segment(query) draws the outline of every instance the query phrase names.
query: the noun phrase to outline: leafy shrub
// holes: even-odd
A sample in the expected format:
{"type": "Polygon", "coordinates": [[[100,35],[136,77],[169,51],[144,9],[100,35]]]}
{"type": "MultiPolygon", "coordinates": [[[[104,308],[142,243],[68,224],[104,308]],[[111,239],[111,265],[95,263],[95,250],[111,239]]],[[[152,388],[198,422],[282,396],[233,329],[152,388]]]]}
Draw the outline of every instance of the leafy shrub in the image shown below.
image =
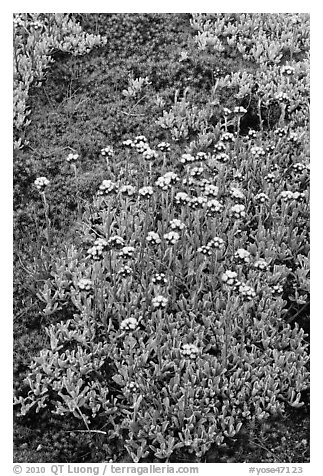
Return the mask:
{"type": "MultiPolygon", "coordinates": [[[[248,195],[243,195],[230,179],[230,168],[214,164],[205,153],[195,154],[195,169],[190,165],[183,167],[181,159],[173,172],[160,176],[141,160],[137,164],[138,170],[125,178],[135,186],[128,197],[128,189],[107,180],[102,182],[98,197],[84,217],[82,250],[70,249],[66,258],[57,263],[41,294],[45,315],[52,315],[71,302],[75,309],[73,317],[49,327],[50,349],[44,349],[30,367],[28,396],[18,398],[22,414],[46,408],[59,415],[72,414],[89,429],[104,428],[108,439],[120,436],[134,461],[153,455],[166,460],[178,449],[184,447],[201,458],[215,441],[220,446],[225,439],[236,436],[244,422],[264,419],[284,411],[285,403],[299,407],[302,393],[308,386],[305,332],[296,324],[290,325],[284,319],[286,302],[281,296],[289,273],[288,258],[305,250],[307,236],[295,226],[304,209],[304,203],[292,197],[290,206],[281,199],[285,185],[284,175],[277,189],[264,185],[266,204],[262,205],[255,193],[259,183],[274,164],[283,170],[287,159],[283,153],[268,155],[266,165],[249,161],[250,141],[237,139],[232,146],[239,155],[239,162],[230,154],[231,168],[241,172],[249,184],[248,195]],[[152,184],[155,189],[152,198],[146,202],[132,191],[152,184]],[[249,180],[250,164],[254,178],[254,190],[249,180]],[[201,197],[200,208],[193,207],[197,197],[201,197]],[[218,177],[215,187],[211,180],[216,170],[218,177]],[[201,168],[198,179],[191,172],[201,168]],[[158,233],[146,239],[153,229],[158,233]],[[266,213],[271,206],[271,219],[266,213]]],[[[174,164],[175,157],[164,152],[155,158],[162,168],[174,164]]],[[[143,138],[137,138],[133,145],[135,156],[150,148],[143,138]]],[[[258,155],[264,150],[260,145],[251,148],[258,155]]]]}
{"type": "Polygon", "coordinates": [[[33,82],[40,87],[45,71],[53,60],[50,55],[56,50],[70,52],[75,55],[81,55],[87,53],[94,47],[105,43],[106,39],[83,32],[79,24],[74,21],[68,14],[14,14],[14,46],[13,50],[14,70],[14,120],[15,148],[19,148],[23,145],[22,132],[30,123],[27,118],[30,113],[27,108],[29,89],[33,82]]]}

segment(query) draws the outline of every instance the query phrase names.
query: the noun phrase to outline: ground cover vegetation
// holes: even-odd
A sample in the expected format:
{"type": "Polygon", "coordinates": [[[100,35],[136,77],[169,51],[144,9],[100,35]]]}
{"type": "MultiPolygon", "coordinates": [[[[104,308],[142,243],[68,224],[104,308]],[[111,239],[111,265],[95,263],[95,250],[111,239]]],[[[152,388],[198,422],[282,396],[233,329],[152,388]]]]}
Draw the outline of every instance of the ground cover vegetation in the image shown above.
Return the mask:
{"type": "Polygon", "coordinates": [[[14,19],[14,363],[15,461],[48,462],[158,461],[163,462],[309,462],[309,99],[309,16],[304,14],[15,14],[14,19]]]}

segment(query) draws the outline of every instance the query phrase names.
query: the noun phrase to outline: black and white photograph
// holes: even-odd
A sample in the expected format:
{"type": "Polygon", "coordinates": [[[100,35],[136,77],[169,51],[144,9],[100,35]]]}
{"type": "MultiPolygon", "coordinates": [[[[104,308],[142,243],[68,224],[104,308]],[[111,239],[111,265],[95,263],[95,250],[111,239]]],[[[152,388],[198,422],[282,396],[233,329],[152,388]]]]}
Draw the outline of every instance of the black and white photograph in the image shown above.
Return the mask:
{"type": "Polygon", "coordinates": [[[134,13],[13,13],[13,81],[13,448],[14,474],[112,474],[112,468],[131,468],[135,474],[182,472],[197,474],[216,463],[214,474],[225,474],[225,464],[235,463],[232,474],[294,473],[306,475],[306,464],[310,463],[310,23],[311,13],[147,13],[134,13]]]}

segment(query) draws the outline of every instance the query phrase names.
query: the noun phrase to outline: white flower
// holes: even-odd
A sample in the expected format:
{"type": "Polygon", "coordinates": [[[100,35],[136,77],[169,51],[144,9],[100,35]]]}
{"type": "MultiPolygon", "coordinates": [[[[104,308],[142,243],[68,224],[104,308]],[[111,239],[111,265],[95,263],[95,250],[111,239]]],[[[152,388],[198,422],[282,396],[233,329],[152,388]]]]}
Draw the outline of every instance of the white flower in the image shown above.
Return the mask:
{"type": "Polygon", "coordinates": [[[148,141],[146,137],[142,135],[138,135],[140,136],[136,136],[133,142],[134,142],[135,146],[136,145],[143,142],[144,143],[148,143],[148,141]]]}
{"type": "Polygon", "coordinates": [[[101,150],[101,155],[107,157],[113,157],[114,153],[113,147],[112,146],[108,146],[102,149],[101,150]]]}
{"type": "Polygon", "coordinates": [[[185,229],[186,225],[178,219],[174,219],[170,221],[170,225],[171,229],[176,231],[180,231],[184,229],[185,229]]]}
{"type": "Polygon", "coordinates": [[[283,102],[288,103],[290,99],[289,100],[289,96],[285,93],[283,92],[279,92],[275,97],[279,102],[283,102]]]}
{"type": "Polygon", "coordinates": [[[180,235],[176,232],[175,231],[171,231],[171,232],[164,234],[164,238],[167,242],[168,244],[172,244],[172,245],[176,244],[179,240],[180,239],[180,235]]]}
{"type": "Polygon", "coordinates": [[[306,197],[304,192],[299,192],[297,191],[293,193],[293,196],[294,200],[299,201],[304,201],[306,197]]]}
{"type": "Polygon", "coordinates": [[[153,276],[152,281],[155,284],[160,284],[162,285],[167,284],[167,280],[166,277],[164,273],[157,273],[153,276]]]}
{"type": "Polygon", "coordinates": [[[130,276],[132,274],[132,270],[129,266],[125,265],[126,266],[121,267],[119,271],[118,272],[119,275],[124,278],[130,276]]]}
{"type": "Polygon", "coordinates": [[[175,200],[176,204],[180,204],[184,205],[189,203],[190,199],[187,193],[183,192],[177,192],[175,196],[175,200]]]}
{"type": "Polygon", "coordinates": [[[272,173],[267,174],[264,178],[265,179],[267,183],[274,183],[275,179],[276,181],[276,176],[272,173]]]}
{"type": "Polygon", "coordinates": [[[158,158],[158,153],[156,151],[149,148],[145,150],[144,150],[143,154],[143,158],[148,161],[153,160],[157,158],[158,158]]]}
{"type": "Polygon", "coordinates": [[[207,202],[207,198],[202,196],[198,196],[200,197],[193,197],[190,199],[189,206],[193,209],[203,208],[206,204],[207,202]]]}
{"type": "Polygon", "coordinates": [[[168,299],[160,295],[152,299],[152,304],[155,309],[159,309],[167,307],[168,299]]]}
{"type": "Polygon", "coordinates": [[[279,137],[283,137],[287,135],[287,133],[288,133],[286,129],[282,128],[277,128],[274,132],[274,134],[278,135],[279,137]]]}
{"type": "Polygon", "coordinates": [[[235,138],[234,134],[228,132],[224,132],[221,137],[221,141],[224,142],[234,142],[235,138]]]}
{"type": "Polygon", "coordinates": [[[250,262],[250,253],[246,250],[242,248],[240,248],[235,252],[234,257],[235,259],[241,262],[248,263],[250,262]]]}
{"type": "Polygon", "coordinates": [[[103,252],[107,250],[108,245],[107,241],[104,239],[99,238],[94,242],[94,246],[89,249],[88,250],[87,252],[90,257],[95,260],[100,260],[103,256],[103,252]]]}
{"type": "Polygon", "coordinates": [[[240,218],[244,218],[246,216],[245,207],[244,205],[237,204],[233,206],[230,211],[232,216],[233,216],[238,219],[240,218]]]}
{"type": "Polygon", "coordinates": [[[146,137],[141,135],[136,137],[133,142],[134,146],[139,153],[143,153],[146,150],[150,148],[147,140],[146,137]]]}
{"type": "Polygon", "coordinates": [[[153,193],[153,188],[150,186],[146,186],[141,188],[140,188],[138,192],[140,196],[144,198],[148,198],[152,196],[154,192],[153,193]]]}
{"type": "Polygon", "coordinates": [[[220,141],[214,146],[214,151],[220,153],[225,151],[226,149],[226,147],[224,143],[220,141]]]}
{"type": "Polygon", "coordinates": [[[283,286],[279,284],[275,284],[277,285],[273,285],[271,290],[273,295],[279,295],[283,293],[283,286]]]}
{"type": "Polygon", "coordinates": [[[294,199],[294,193],[292,191],[286,190],[288,191],[282,191],[281,194],[281,199],[284,201],[289,201],[294,199]]]}
{"type": "Polygon", "coordinates": [[[158,234],[159,233],[153,232],[155,231],[150,231],[147,236],[146,239],[146,240],[149,244],[156,245],[161,243],[161,240],[158,234]]]}
{"type": "Polygon", "coordinates": [[[224,248],[225,244],[223,239],[219,237],[214,237],[213,239],[208,242],[207,246],[214,249],[219,250],[224,248]]]}
{"type": "Polygon", "coordinates": [[[301,173],[306,169],[306,165],[301,163],[302,162],[298,162],[295,164],[293,164],[293,168],[295,171],[296,172],[301,173]]]}
{"type": "Polygon", "coordinates": [[[178,182],[179,178],[177,174],[173,172],[170,171],[170,172],[165,173],[164,176],[167,180],[169,180],[172,185],[174,185],[178,182]]]}
{"type": "Polygon", "coordinates": [[[229,192],[231,197],[236,200],[241,201],[245,199],[245,196],[241,190],[235,187],[232,187],[229,192]]]}
{"type": "Polygon", "coordinates": [[[80,290],[89,291],[92,289],[93,285],[92,281],[88,279],[84,278],[81,278],[78,283],[77,285],[80,290]]]}
{"type": "Polygon", "coordinates": [[[211,256],[212,252],[211,247],[208,245],[203,245],[197,249],[198,252],[203,254],[207,256],[211,256]]]}
{"type": "Polygon", "coordinates": [[[189,170],[190,175],[193,177],[200,177],[204,172],[204,168],[202,167],[193,167],[193,168],[189,170]]]}
{"type": "Polygon", "coordinates": [[[229,156],[225,153],[218,153],[215,157],[216,160],[221,163],[225,163],[229,161],[229,156]]]}
{"type": "Polygon", "coordinates": [[[204,152],[199,152],[196,154],[195,161],[199,162],[197,161],[205,161],[207,158],[207,154],[204,152]]]}
{"type": "Polygon", "coordinates": [[[213,198],[217,197],[218,193],[219,190],[217,186],[214,186],[216,185],[206,183],[204,187],[203,193],[208,197],[213,197],[213,198]]]}
{"type": "Polygon", "coordinates": [[[130,246],[125,246],[127,247],[123,247],[119,253],[118,256],[121,258],[127,259],[128,258],[132,258],[135,250],[134,248],[130,246]]]}
{"type": "Polygon", "coordinates": [[[135,187],[131,185],[126,184],[122,186],[121,186],[119,190],[120,190],[120,193],[125,195],[130,196],[134,195],[136,191],[135,187]]]}
{"type": "Polygon", "coordinates": [[[186,154],[188,153],[184,154],[183,154],[179,160],[182,164],[191,163],[195,161],[195,158],[190,154],[186,154]]]}
{"type": "Polygon", "coordinates": [[[126,147],[131,148],[135,147],[134,146],[134,144],[132,140],[128,139],[124,141],[123,142],[122,144],[126,147]]]}
{"type": "Polygon", "coordinates": [[[158,144],[157,147],[161,152],[166,152],[170,151],[170,144],[166,142],[162,142],[158,144]]]}
{"type": "Polygon", "coordinates": [[[295,73],[295,68],[289,65],[284,65],[281,67],[281,71],[282,75],[291,76],[295,73]]]}
{"type": "Polygon", "coordinates": [[[200,352],[197,346],[193,344],[183,344],[182,349],[182,354],[185,358],[186,357],[193,359],[196,359],[200,352]]]}
{"type": "Polygon", "coordinates": [[[255,262],[254,262],[253,266],[257,269],[264,271],[268,269],[268,264],[264,259],[260,259],[255,262]]]}
{"type": "Polygon", "coordinates": [[[125,319],[121,322],[120,329],[124,331],[127,330],[131,331],[136,329],[138,327],[138,323],[137,319],[133,317],[130,317],[125,319]]]}
{"type": "Polygon", "coordinates": [[[256,138],[257,136],[257,134],[255,130],[250,129],[248,132],[248,136],[251,138],[256,138]]]}
{"type": "Polygon", "coordinates": [[[247,113],[247,111],[244,107],[240,106],[236,106],[233,111],[234,113],[240,115],[245,115],[243,114],[247,113]]]}
{"type": "Polygon", "coordinates": [[[110,180],[103,180],[103,181],[99,187],[98,194],[102,196],[112,194],[110,193],[115,193],[117,188],[116,184],[110,180]]]}
{"type": "Polygon", "coordinates": [[[269,201],[269,198],[265,193],[261,192],[259,193],[255,196],[255,200],[261,203],[265,203],[265,202],[269,201]]]}
{"type": "Polygon", "coordinates": [[[256,293],[254,289],[251,287],[245,284],[240,284],[239,288],[238,289],[239,292],[245,300],[249,300],[249,301],[256,297],[256,293]]]}
{"type": "Polygon", "coordinates": [[[35,187],[41,192],[43,192],[47,186],[48,186],[50,182],[49,181],[46,177],[38,177],[34,182],[35,187]]]}
{"type": "Polygon", "coordinates": [[[236,285],[237,281],[237,273],[233,271],[227,270],[222,275],[222,281],[226,284],[230,286],[232,286],[236,285]]]}
{"type": "Polygon", "coordinates": [[[168,190],[173,185],[178,181],[178,175],[172,172],[168,172],[163,176],[159,177],[155,183],[156,185],[164,191],[168,190]]]}
{"type": "Polygon", "coordinates": [[[79,154],[75,153],[77,154],[70,153],[66,158],[66,159],[69,163],[74,164],[76,161],[77,163],[78,157],[79,159],[79,154]]]}
{"type": "Polygon", "coordinates": [[[260,156],[265,156],[266,152],[265,151],[262,147],[256,146],[255,146],[251,148],[251,154],[257,158],[262,157],[260,156]]]}
{"type": "Polygon", "coordinates": [[[113,235],[115,236],[111,236],[108,240],[108,245],[111,247],[117,248],[118,249],[123,247],[125,243],[123,238],[117,235],[113,235]]]}
{"type": "Polygon", "coordinates": [[[206,203],[206,212],[207,216],[213,216],[216,214],[221,212],[223,208],[223,206],[218,200],[214,199],[212,199],[206,203]]]}

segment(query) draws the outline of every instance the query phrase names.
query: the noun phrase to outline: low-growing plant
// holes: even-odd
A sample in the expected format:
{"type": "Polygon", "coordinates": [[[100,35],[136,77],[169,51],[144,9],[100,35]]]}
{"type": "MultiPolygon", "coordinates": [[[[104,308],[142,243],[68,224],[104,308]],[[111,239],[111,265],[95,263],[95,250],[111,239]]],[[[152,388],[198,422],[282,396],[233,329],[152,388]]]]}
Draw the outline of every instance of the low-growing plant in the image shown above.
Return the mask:
{"type": "MultiPolygon", "coordinates": [[[[181,55],[165,84],[178,74],[180,88],[164,90],[162,96],[141,96],[140,80],[126,86],[125,80],[111,89],[115,101],[109,107],[109,115],[98,114],[83,126],[94,133],[76,139],[71,119],[61,147],[56,137],[54,161],[51,154],[34,168],[34,197],[40,205],[35,221],[47,252],[42,273],[36,261],[25,269],[34,278],[33,291],[37,299],[39,327],[46,324],[47,345],[37,354],[24,351],[31,363],[23,368],[24,384],[16,384],[15,401],[19,421],[53,421],[76,433],[84,433],[92,445],[91,459],[97,461],[99,447],[103,449],[102,458],[137,461],[178,461],[180,453],[201,462],[213,448],[224,449],[235,438],[272,417],[282,417],[288,408],[302,408],[309,386],[308,323],[309,289],[309,163],[307,35],[297,23],[287,39],[290,63],[281,65],[285,52],[277,49],[277,38],[284,43],[283,27],[297,17],[287,16],[222,14],[207,16],[193,15],[192,23],[200,32],[196,40],[202,50],[200,74],[208,77],[204,90],[198,92],[200,77],[190,86],[180,78],[190,67],[199,68],[198,50],[191,45],[181,55]],[[59,224],[59,203],[64,194],[63,202],[79,214],[66,246],[52,246],[59,224]],[[210,71],[212,59],[233,57],[237,45],[245,65],[244,71],[210,71]],[[241,51],[257,28],[263,53],[241,51]],[[294,51],[300,37],[305,38],[303,51],[294,51]],[[50,185],[45,180],[45,164],[55,177],[49,175],[50,185]],[[272,104],[277,108],[273,118],[269,110],[272,104]],[[268,38],[273,40],[273,49],[267,46],[268,38]],[[288,40],[296,34],[294,47],[288,40]],[[248,116],[256,120],[254,129],[248,116]]],[[[154,88],[154,77],[161,80],[159,71],[136,69],[131,61],[117,70],[120,77],[132,70],[135,78],[149,78],[154,88]]],[[[137,27],[148,19],[158,22],[160,17],[125,15],[123,29],[130,22],[137,27]]],[[[114,28],[123,17],[110,15],[107,22],[114,28]]],[[[79,106],[80,114],[88,114],[93,101],[79,106]]],[[[140,35],[134,49],[150,40],[140,35]]],[[[105,92],[104,80],[93,96],[105,92]]],[[[102,19],[100,15],[95,28],[102,33],[102,19]]],[[[102,103],[94,110],[104,112],[108,106],[102,103]]],[[[85,23],[94,19],[85,15],[80,19],[85,23]]],[[[171,58],[179,58],[179,50],[171,58]]]]}

